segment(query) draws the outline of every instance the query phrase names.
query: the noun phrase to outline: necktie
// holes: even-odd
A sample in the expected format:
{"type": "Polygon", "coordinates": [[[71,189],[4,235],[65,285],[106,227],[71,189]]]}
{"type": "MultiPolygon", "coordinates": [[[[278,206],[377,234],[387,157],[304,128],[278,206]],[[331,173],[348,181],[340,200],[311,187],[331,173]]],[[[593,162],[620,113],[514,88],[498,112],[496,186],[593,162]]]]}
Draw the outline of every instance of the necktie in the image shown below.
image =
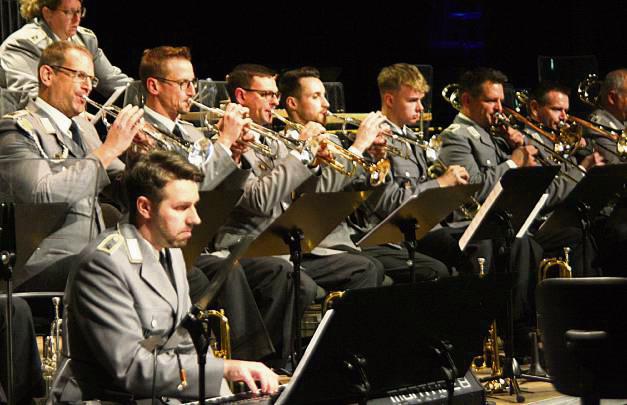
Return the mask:
{"type": "Polygon", "coordinates": [[[173,274],[170,261],[170,255],[168,250],[166,249],[162,249],[159,254],[159,261],[166,273],[169,279],[173,286],[175,285],[174,280],[173,274]]]}
{"type": "Polygon", "coordinates": [[[84,152],[83,144],[81,139],[79,127],[73,120],[72,122],[69,129],[73,140],[75,144],[79,146],[82,152],[83,151],[84,152]]]}
{"type": "Polygon", "coordinates": [[[174,135],[180,139],[184,140],[185,139],[183,133],[183,132],[180,127],[179,124],[175,124],[173,131],[172,131],[174,135]]]}

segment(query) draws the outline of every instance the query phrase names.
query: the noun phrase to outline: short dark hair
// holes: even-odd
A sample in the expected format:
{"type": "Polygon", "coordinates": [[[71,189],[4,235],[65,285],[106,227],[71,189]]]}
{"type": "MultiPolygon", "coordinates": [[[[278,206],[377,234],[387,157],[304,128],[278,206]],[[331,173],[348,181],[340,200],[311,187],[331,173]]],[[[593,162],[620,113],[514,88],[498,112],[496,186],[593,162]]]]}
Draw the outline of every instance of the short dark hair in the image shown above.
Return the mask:
{"type": "Polygon", "coordinates": [[[282,96],[282,100],[284,100],[288,97],[299,97],[302,89],[300,79],[305,78],[320,78],[320,71],[314,67],[307,67],[309,66],[286,71],[280,77],[278,85],[279,90],[282,96]]]}
{"type": "Polygon", "coordinates": [[[543,106],[547,104],[548,100],[547,94],[553,91],[565,94],[565,95],[570,96],[570,90],[568,87],[556,82],[548,81],[542,81],[536,86],[530,94],[529,101],[534,100],[543,106]]]}
{"type": "Polygon", "coordinates": [[[507,76],[498,70],[484,67],[480,67],[464,72],[461,76],[459,80],[460,89],[462,93],[465,92],[469,93],[473,97],[478,97],[482,92],[482,85],[486,82],[490,82],[503,85],[508,81],[507,76]]]}
{"type": "Polygon", "coordinates": [[[162,190],[169,181],[178,180],[190,180],[198,183],[202,182],[204,176],[198,168],[187,161],[184,157],[177,153],[168,151],[156,150],[140,157],[130,170],[128,170],[125,176],[125,185],[127,194],[130,219],[131,223],[136,224],[137,214],[136,201],[141,196],[145,196],[155,204],[159,204],[163,197],[162,190]]]}
{"type": "Polygon", "coordinates": [[[249,88],[254,76],[267,77],[275,77],[277,72],[265,66],[256,64],[239,64],[226,76],[226,85],[229,96],[232,102],[236,102],[235,95],[235,90],[238,88],[249,88]]]}
{"type": "Polygon", "coordinates": [[[191,50],[187,47],[160,46],[158,47],[144,50],[141,59],[139,69],[139,77],[144,87],[146,86],[146,80],[150,77],[164,77],[169,73],[165,71],[165,62],[170,59],[184,59],[191,62],[191,50]]]}

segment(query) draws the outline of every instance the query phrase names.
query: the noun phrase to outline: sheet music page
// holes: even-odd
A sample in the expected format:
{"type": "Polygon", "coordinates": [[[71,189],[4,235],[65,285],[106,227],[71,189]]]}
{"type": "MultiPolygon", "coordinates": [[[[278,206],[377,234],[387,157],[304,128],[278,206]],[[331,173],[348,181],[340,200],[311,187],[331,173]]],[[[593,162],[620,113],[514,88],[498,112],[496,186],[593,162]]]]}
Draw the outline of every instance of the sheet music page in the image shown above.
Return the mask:
{"type": "Polygon", "coordinates": [[[460,239],[458,245],[459,243],[460,250],[464,251],[465,248],[489,211],[492,206],[495,202],[503,190],[500,180],[494,187],[491,191],[482,205],[478,212],[473,219],[460,239]]]}
{"type": "Polygon", "coordinates": [[[298,385],[302,371],[302,370],[306,368],[312,353],[318,347],[318,342],[326,329],[326,324],[329,323],[334,314],[334,310],[331,309],[326,312],[314,334],[294,372],[290,381],[275,403],[275,405],[284,405],[286,400],[289,396],[290,392],[293,387],[298,385]]]}
{"type": "Polygon", "coordinates": [[[532,211],[525,221],[516,235],[516,238],[520,238],[525,235],[527,230],[533,221],[537,216],[540,210],[544,205],[549,196],[548,193],[544,193],[540,198],[532,211]]]}

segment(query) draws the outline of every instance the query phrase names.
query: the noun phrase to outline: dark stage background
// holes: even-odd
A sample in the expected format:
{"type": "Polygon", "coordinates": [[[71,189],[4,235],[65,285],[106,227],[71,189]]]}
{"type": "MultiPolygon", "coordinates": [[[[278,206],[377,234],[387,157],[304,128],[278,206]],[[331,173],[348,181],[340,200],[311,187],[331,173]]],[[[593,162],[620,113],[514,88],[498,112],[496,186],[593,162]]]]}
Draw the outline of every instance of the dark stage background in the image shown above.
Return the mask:
{"type": "MultiPolygon", "coordinates": [[[[397,62],[434,65],[433,87],[436,92],[433,107],[435,125],[448,125],[455,112],[438,96],[442,86],[455,80],[464,68],[480,65],[495,67],[505,72],[517,88],[533,86],[538,78],[537,55],[558,56],[589,55],[596,57],[598,73],[603,74],[613,69],[626,66],[626,45],[627,3],[621,0],[610,2],[586,1],[558,2],[532,0],[515,2],[416,1],[400,3],[378,1],[371,7],[362,2],[349,6],[338,2],[262,2],[252,6],[242,2],[183,1],[179,2],[120,2],[85,0],[88,13],[82,24],[96,31],[101,46],[111,61],[135,78],[142,49],[165,44],[191,46],[197,77],[222,80],[234,65],[246,62],[265,64],[278,70],[306,65],[316,66],[323,71],[323,80],[338,80],[344,82],[347,112],[365,112],[378,108],[376,76],[381,67],[397,62]]],[[[568,83],[596,68],[587,63],[571,62],[572,68],[557,73],[568,83]]]]}

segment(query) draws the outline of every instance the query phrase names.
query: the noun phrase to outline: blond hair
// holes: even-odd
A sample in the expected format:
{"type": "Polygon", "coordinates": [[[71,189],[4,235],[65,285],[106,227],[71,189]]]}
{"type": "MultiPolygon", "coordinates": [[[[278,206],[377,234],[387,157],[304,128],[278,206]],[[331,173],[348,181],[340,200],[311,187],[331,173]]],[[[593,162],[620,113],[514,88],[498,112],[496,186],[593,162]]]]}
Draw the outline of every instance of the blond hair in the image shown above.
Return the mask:
{"type": "MultiPolygon", "coordinates": [[[[52,10],[54,10],[58,7],[62,0],[20,0],[20,13],[23,18],[27,21],[31,21],[36,18],[42,18],[42,10],[44,6],[52,10]]],[[[82,5],[82,0],[79,0],[81,3],[82,5]]]]}
{"type": "Polygon", "coordinates": [[[429,86],[426,80],[418,68],[414,65],[403,63],[397,63],[383,68],[377,78],[377,82],[380,94],[382,95],[387,92],[391,92],[399,90],[404,85],[423,93],[427,93],[429,90],[429,86]]]}

